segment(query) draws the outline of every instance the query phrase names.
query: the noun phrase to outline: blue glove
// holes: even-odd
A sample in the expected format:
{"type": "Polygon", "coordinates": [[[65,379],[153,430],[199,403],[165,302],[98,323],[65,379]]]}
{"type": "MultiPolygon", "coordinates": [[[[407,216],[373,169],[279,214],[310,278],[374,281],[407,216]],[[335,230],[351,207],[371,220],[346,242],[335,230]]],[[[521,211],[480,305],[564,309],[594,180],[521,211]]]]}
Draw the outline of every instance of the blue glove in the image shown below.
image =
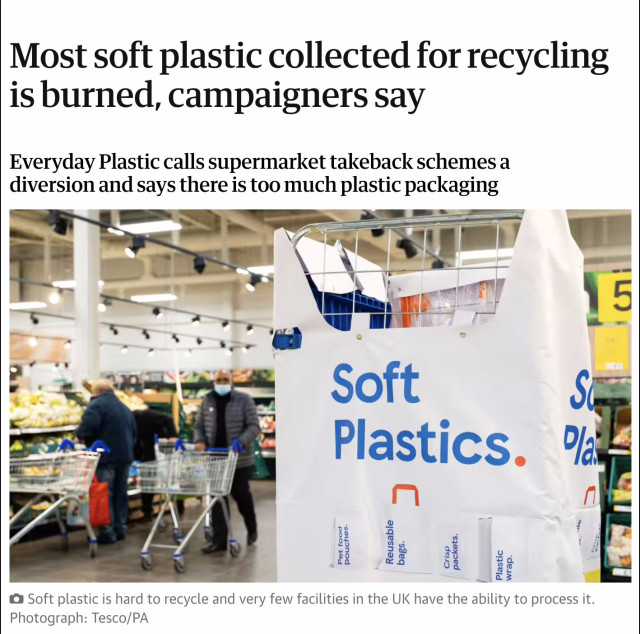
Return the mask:
{"type": "Polygon", "coordinates": [[[109,447],[102,441],[100,440],[96,440],[91,446],[89,451],[98,452],[102,451],[106,453],[111,453],[111,451],[109,447]]]}
{"type": "Polygon", "coordinates": [[[233,452],[243,452],[243,448],[242,445],[239,440],[235,439],[232,443],[231,448],[233,452]]]}

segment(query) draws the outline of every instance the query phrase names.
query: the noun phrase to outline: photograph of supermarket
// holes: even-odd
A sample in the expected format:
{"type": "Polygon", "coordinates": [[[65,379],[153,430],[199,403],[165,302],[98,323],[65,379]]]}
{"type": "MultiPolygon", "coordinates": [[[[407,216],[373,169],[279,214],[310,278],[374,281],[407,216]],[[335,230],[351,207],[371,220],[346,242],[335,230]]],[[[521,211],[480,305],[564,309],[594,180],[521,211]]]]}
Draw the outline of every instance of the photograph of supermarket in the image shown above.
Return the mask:
{"type": "Polygon", "coordinates": [[[9,464],[11,582],[273,582],[278,581],[627,582],[631,580],[631,429],[632,217],[627,210],[446,211],[436,210],[11,210],[10,215],[10,459],[9,464]]]}

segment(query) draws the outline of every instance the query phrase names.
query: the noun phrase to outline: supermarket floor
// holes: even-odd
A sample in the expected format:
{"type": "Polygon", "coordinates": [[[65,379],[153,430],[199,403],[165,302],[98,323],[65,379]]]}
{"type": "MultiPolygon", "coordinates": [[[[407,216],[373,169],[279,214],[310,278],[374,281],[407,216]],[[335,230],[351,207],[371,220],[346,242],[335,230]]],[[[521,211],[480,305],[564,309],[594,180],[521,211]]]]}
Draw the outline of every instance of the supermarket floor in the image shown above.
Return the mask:
{"type": "MultiPolygon", "coordinates": [[[[242,544],[242,551],[236,560],[226,553],[202,555],[199,548],[205,543],[202,533],[197,533],[185,554],[186,570],[182,575],[174,571],[170,549],[152,549],[154,560],[153,570],[148,572],[141,569],[139,553],[151,527],[152,523],[135,523],[131,525],[127,539],[112,545],[100,545],[96,559],[89,559],[85,530],[76,530],[69,535],[70,547],[68,552],[61,552],[57,536],[17,544],[10,549],[10,582],[271,582],[276,580],[275,480],[257,480],[251,482],[258,522],[259,538],[256,544],[246,549],[246,531],[234,501],[231,502],[232,524],[235,536],[242,544]]],[[[200,507],[196,500],[187,500],[185,519],[197,517],[200,507]]]]}

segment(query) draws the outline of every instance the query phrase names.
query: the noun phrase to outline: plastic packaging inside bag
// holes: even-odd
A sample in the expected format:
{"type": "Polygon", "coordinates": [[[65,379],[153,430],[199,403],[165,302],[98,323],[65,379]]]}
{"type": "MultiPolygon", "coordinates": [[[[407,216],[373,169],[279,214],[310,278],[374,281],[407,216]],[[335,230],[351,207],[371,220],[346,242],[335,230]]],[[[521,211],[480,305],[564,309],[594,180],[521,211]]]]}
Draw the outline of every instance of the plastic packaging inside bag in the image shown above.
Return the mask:
{"type": "Polygon", "coordinates": [[[402,328],[419,327],[452,326],[456,310],[475,313],[472,323],[473,326],[481,325],[491,320],[499,303],[504,285],[504,279],[498,279],[496,296],[496,280],[486,280],[459,286],[456,293],[456,288],[450,288],[401,297],[390,297],[393,313],[391,327],[402,328]]]}

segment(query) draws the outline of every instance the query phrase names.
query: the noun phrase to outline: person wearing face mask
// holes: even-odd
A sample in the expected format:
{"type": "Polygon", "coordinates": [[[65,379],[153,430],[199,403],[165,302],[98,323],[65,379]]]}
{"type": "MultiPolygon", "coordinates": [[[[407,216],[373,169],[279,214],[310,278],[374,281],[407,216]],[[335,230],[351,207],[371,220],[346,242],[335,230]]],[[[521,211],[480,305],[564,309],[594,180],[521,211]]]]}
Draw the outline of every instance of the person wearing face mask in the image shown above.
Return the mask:
{"type": "MultiPolygon", "coordinates": [[[[234,477],[231,488],[231,495],[234,499],[243,518],[247,529],[247,545],[250,546],[256,542],[258,535],[253,500],[249,485],[249,480],[254,462],[253,442],[260,432],[258,417],[253,399],[248,395],[233,389],[231,372],[225,370],[219,370],[214,374],[213,391],[205,396],[196,418],[194,436],[197,451],[204,451],[206,447],[224,448],[239,453],[234,477]]],[[[213,541],[201,550],[204,553],[224,552],[227,548],[227,528],[221,504],[217,504],[212,509],[211,518],[213,533],[213,541]]],[[[229,510],[228,497],[224,497],[224,502],[229,510]]]]}

